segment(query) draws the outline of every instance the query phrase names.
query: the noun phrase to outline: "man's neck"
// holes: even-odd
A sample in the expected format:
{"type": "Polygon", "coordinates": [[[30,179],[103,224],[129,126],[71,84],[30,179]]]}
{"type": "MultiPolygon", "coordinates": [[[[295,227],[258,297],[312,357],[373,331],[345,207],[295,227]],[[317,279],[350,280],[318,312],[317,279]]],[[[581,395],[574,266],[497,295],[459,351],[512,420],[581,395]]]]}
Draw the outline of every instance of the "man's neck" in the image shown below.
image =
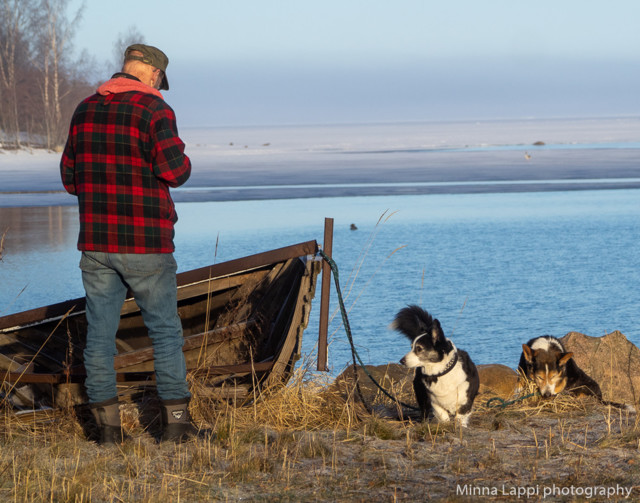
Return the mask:
{"type": "Polygon", "coordinates": [[[136,80],[141,82],[141,80],[137,77],[131,74],[123,72],[117,72],[111,77],[114,78],[127,78],[132,80],[136,80]]]}

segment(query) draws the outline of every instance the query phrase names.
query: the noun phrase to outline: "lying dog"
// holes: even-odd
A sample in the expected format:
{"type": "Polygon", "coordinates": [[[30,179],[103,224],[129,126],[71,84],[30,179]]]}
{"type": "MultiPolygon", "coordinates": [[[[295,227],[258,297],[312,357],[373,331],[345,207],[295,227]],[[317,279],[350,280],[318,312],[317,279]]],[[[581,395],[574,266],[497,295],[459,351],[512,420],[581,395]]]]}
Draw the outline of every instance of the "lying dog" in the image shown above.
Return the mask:
{"type": "Polygon", "coordinates": [[[532,339],[522,346],[523,350],[519,365],[519,371],[528,379],[534,382],[543,398],[554,396],[564,391],[577,395],[587,395],[594,396],[601,400],[602,396],[599,385],[581,369],[577,365],[572,357],[573,353],[567,352],[559,339],[548,335],[532,339]]]}
{"type": "Polygon", "coordinates": [[[415,368],[413,387],[424,421],[432,411],[439,422],[448,422],[453,415],[463,427],[467,426],[473,403],[479,389],[479,376],[476,368],[466,351],[458,350],[452,342],[444,336],[440,323],[420,307],[414,305],[406,307],[397,313],[391,327],[408,337],[412,342],[412,350],[401,359],[400,363],[410,368],[415,368]]]}

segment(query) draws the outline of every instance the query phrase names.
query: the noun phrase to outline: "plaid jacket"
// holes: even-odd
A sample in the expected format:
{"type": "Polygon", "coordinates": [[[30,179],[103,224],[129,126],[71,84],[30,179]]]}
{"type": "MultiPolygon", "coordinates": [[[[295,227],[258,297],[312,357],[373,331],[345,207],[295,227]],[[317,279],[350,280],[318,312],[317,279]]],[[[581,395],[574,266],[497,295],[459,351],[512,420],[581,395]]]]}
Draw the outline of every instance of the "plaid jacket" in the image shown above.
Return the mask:
{"type": "Polygon", "coordinates": [[[113,79],[102,85],[95,94],[87,98],[77,107],[71,122],[68,139],[60,163],[61,177],[66,190],[78,197],[80,220],[78,250],[120,253],[169,253],[174,251],[173,236],[177,215],[168,188],[182,185],[190,176],[191,162],[184,152],[184,145],[178,135],[174,112],[164,101],[158,91],[125,74],[116,74],[113,79]]]}

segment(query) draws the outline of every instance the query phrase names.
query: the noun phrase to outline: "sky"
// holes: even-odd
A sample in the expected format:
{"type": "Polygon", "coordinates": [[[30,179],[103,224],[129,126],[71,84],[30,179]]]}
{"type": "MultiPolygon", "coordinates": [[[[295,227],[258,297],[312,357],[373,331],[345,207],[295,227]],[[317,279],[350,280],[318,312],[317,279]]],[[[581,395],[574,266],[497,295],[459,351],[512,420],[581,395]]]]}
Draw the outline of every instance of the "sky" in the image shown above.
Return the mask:
{"type": "Polygon", "coordinates": [[[370,0],[176,0],[98,2],[71,0],[67,14],[70,18],[84,2],[84,8],[72,42],[77,55],[83,49],[98,62],[98,80],[105,80],[112,74],[116,39],[135,28],[148,44],[157,46],[169,56],[167,75],[171,86],[164,99],[175,109],[180,126],[229,126],[477,120],[570,117],[637,116],[640,112],[638,93],[640,86],[640,2],[636,0],[370,0]]]}

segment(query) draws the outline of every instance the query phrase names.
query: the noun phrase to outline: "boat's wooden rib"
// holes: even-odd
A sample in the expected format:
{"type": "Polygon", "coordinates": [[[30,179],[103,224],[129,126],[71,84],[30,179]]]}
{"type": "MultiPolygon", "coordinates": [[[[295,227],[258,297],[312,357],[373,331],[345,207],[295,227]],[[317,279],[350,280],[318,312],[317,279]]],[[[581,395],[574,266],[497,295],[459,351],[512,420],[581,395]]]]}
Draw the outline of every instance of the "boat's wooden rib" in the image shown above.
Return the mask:
{"type": "MultiPolygon", "coordinates": [[[[183,352],[190,353],[194,350],[201,350],[201,348],[210,346],[223,341],[227,341],[233,338],[241,338],[247,330],[250,330],[257,325],[252,319],[248,321],[232,325],[185,337],[184,339],[183,352]]],[[[153,347],[144,347],[139,349],[118,354],[114,359],[114,366],[118,371],[129,372],[151,371],[153,368],[145,368],[152,362],[153,356],[153,347]],[[146,364],[144,369],[140,366],[146,364]]]]}

